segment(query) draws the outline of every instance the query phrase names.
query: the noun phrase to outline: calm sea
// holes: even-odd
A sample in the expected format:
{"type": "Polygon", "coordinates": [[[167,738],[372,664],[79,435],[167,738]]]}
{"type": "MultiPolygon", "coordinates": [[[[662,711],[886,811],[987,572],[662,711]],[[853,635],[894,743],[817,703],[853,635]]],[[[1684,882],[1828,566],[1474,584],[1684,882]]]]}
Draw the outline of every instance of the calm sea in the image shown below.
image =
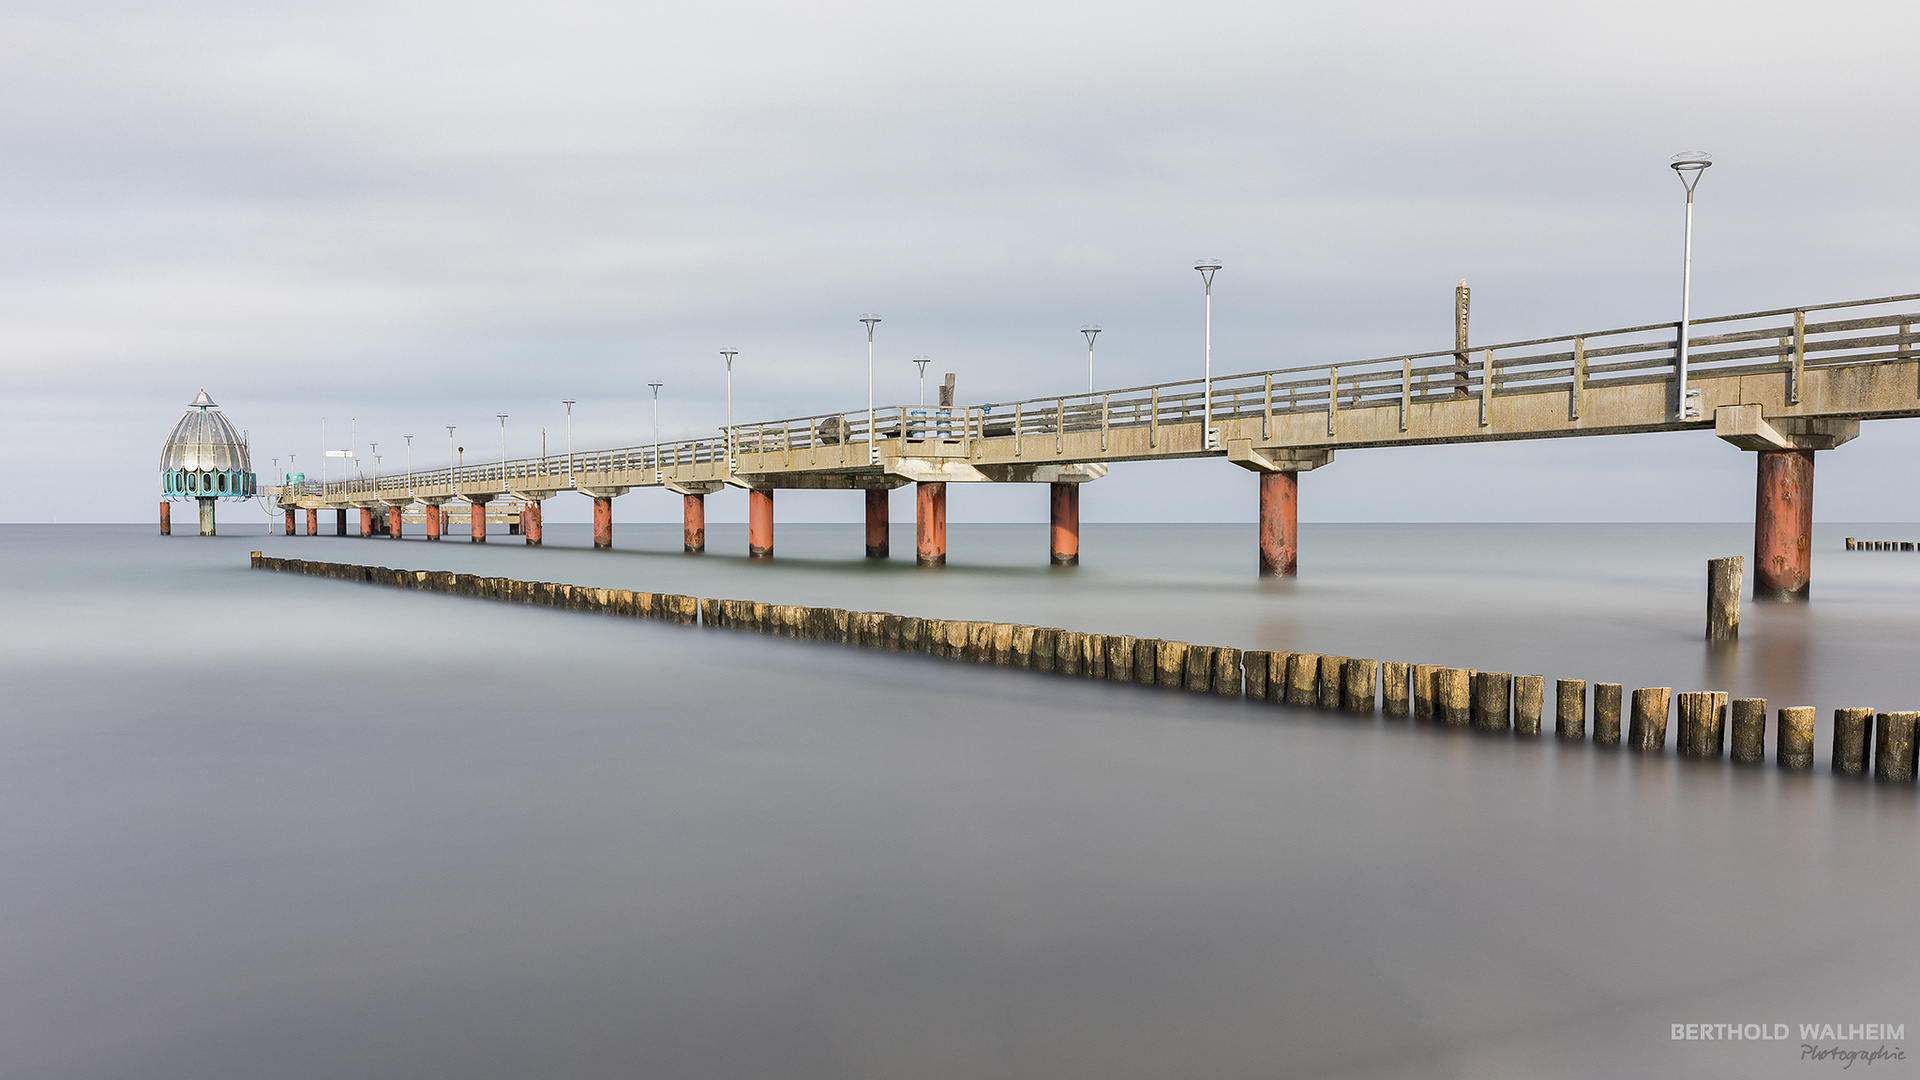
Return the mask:
{"type": "MultiPolygon", "coordinates": [[[[1703,638],[1705,559],[1751,551],[1747,525],[1305,525],[1298,581],[1257,580],[1252,526],[1086,526],[1081,568],[1048,568],[1044,526],[952,525],[947,568],[913,568],[911,527],[894,530],[894,561],[867,564],[858,526],[781,526],[773,563],[748,564],[743,527],[713,526],[706,557],[682,556],[677,526],[620,526],[613,552],[591,551],[584,526],[549,525],[547,546],[269,536],[161,537],[135,526],[0,526],[0,687],[0,1075],[41,1078],[638,1077],[1445,1077],[1800,1076],[1840,1066],[1801,1061],[1800,1023],[1899,1023],[1920,1040],[1915,791],[1831,776],[1825,754],[1833,707],[1920,708],[1920,554],[1844,553],[1843,536],[1915,539],[1911,526],[1820,526],[1811,606],[1746,606],[1739,647],[1709,652],[1703,638]],[[1334,653],[1756,696],[1820,707],[1820,761],[1812,775],[1450,731],[892,655],[248,571],[254,548],[273,554],[1334,653]],[[1675,1042],[1672,1024],[1789,1024],[1785,1041],[1675,1042]]],[[[1920,1047],[1868,1075],[1913,1073],[1920,1047]]]]}

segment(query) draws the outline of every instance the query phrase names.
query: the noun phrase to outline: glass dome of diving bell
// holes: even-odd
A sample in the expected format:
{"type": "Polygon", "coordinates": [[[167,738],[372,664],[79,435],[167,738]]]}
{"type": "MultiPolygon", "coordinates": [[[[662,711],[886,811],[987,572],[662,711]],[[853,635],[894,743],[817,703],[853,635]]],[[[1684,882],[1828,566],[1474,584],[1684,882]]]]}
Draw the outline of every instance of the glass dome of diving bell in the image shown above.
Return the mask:
{"type": "Polygon", "coordinates": [[[160,467],[163,495],[169,498],[247,498],[255,494],[256,480],[251,468],[248,447],[203,387],[164,443],[160,467]]]}

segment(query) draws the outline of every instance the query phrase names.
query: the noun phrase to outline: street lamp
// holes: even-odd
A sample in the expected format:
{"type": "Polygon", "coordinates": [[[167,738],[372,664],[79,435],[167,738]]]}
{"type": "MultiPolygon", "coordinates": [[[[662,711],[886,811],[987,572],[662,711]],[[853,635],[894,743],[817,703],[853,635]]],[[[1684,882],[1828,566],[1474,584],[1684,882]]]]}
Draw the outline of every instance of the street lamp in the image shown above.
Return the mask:
{"type": "Polygon", "coordinates": [[[1095,338],[1101,331],[1101,327],[1096,324],[1087,324],[1081,328],[1081,332],[1085,335],[1088,347],[1088,387],[1089,395],[1094,391],[1093,359],[1095,338]]]}
{"type": "Polygon", "coordinates": [[[378,454],[378,446],[377,442],[370,442],[370,446],[376,462],[376,467],[374,475],[374,486],[373,490],[377,493],[379,486],[379,467],[380,457],[378,454]]]}
{"type": "MultiPolygon", "coordinates": [[[[449,441],[449,469],[456,468],[456,456],[454,442],[454,433],[456,429],[456,425],[445,425],[449,441]]],[[[449,480],[450,483],[458,481],[456,476],[449,480]]]]}
{"type": "Polygon", "coordinates": [[[869,313],[860,316],[859,321],[866,325],[868,336],[868,350],[869,400],[867,433],[869,446],[869,464],[876,464],[879,460],[879,452],[876,434],[874,399],[874,381],[873,350],[874,326],[883,320],[876,314],[869,313]]]}
{"type": "Polygon", "coordinates": [[[1203,277],[1205,288],[1205,375],[1203,387],[1203,423],[1206,449],[1210,450],[1216,448],[1216,439],[1211,420],[1211,285],[1215,274],[1222,266],[1216,259],[1201,259],[1194,267],[1203,277]]]}
{"type": "Polygon", "coordinates": [[[919,404],[924,407],[924,381],[926,369],[932,358],[923,354],[912,357],[912,361],[919,366],[919,404]]]}
{"type": "Polygon", "coordinates": [[[496,414],[500,421],[502,456],[502,484],[504,489],[506,479],[506,460],[507,462],[505,431],[505,421],[508,417],[507,413],[496,414]]]}
{"type": "Polygon", "coordinates": [[[566,441],[567,463],[567,475],[569,479],[569,486],[572,486],[573,464],[571,445],[571,408],[576,403],[576,399],[563,399],[562,403],[566,408],[566,441]]]}
{"type": "Polygon", "coordinates": [[[1683,420],[1699,418],[1700,410],[1696,402],[1698,391],[1688,391],[1691,262],[1694,192],[1701,175],[1712,164],[1711,155],[1697,150],[1675,154],[1670,163],[1683,184],[1686,194],[1682,309],[1678,339],[1679,417],[1683,420]]]}
{"type": "MultiPolygon", "coordinates": [[[[731,410],[731,365],[739,350],[728,348],[719,350],[725,361],[726,436],[726,446],[727,468],[730,475],[733,471],[734,455],[734,431],[731,410]]],[[[656,390],[656,415],[657,413],[657,388],[656,390]]]]}
{"type": "MultiPolygon", "coordinates": [[[[653,448],[653,455],[655,478],[656,482],[661,479],[660,451],[660,428],[659,393],[663,383],[659,381],[650,381],[647,385],[652,389],[654,402],[654,430],[655,440],[653,448]]],[[[731,472],[731,461],[729,460],[729,472],[731,472]]]]}
{"type": "Polygon", "coordinates": [[[402,436],[406,443],[407,481],[407,487],[410,494],[413,489],[412,469],[411,460],[411,441],[414,435],[410,434],[406,434],[402,436]]]}

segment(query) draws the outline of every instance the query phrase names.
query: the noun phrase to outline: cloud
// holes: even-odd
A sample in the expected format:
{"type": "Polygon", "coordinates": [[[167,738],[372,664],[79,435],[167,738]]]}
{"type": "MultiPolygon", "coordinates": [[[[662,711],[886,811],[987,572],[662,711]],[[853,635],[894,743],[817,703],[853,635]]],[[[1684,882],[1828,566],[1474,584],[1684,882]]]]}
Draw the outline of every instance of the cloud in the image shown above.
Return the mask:
{"type": "MultiPolygon", "coordinates": [[[[1912,210],[1904,44],[1917,20],[1908,7],[1683,4],[1217,5],[1043,3],[944,5],[17,4],[0,17],[0,380],[10,401],[70,435],[48,441],[37,422],[3,437],[13,520],[143,519],[151,511],[154,450],[197,386],[208,384],[266,457],[316,448],[318,418],[351,418],[389,445],[452,422],[478,432],[504,410],[517,450],[562,427],[561,397],[577,397],[575,445],[630,444],[651,437],[650,378],[660,378],[666,435],[712,432],[724,412],[719,348],[737,347],[736,417],[788,417],[865,402],[865,346],[855,314],[880,309],[880,397],[911,398],[914,354],[931,354],[971,401],[1055,393],[1084,379],[1083,322],[1106,325],[1096,361],[1104,383],[1131,385],[1188,375],[1198,362],[1198,255],[1225,261],[1216,294],[1216,364],[1234,370],[1404,352],[1446,340],[1453,280],[1474,282],[1476,336],[1506,338],[1660,320],[1676,308],[1679,189],[1663,163],[1678,148],[1708,148],[1720,161],[1701,189],[1696,306],[1707,313],[1907,291],[1920,222],[1912,210]],[[67,464],[76,434],[87,443],[87,483],[49,486],[33,480],[67,464]]],[[[1535,445],[1523,455],[1387,451],[1408,488],[1395,513],[1454,518],[1445,492],[1463,468],[1546,489],[1619,454],[1602,439],[1535,445]]],[[[1227,465],[1182,465],[1211,504],[1143,482],[1120,505],[1139,517],[1248,518],[1227,465]]],[[[1632,467],[1657,487],[1660,459],[1632,467]]]]}

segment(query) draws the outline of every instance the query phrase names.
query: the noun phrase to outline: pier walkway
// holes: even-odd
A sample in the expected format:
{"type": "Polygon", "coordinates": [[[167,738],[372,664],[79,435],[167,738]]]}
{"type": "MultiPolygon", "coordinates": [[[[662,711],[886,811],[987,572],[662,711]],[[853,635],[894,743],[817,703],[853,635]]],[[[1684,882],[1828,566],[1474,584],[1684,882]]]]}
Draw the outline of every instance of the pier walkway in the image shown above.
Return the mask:
{"type": "Polygon", "coordinates": [[[917,559],[928,566],[945,562],[945,484],[956,482],[1052,484],[1052,559],[1065,564],[1078,559],[1078,485],[1103,477],[1112,462],[1218,458],[1260,474],[1260,565],[1262,574],[1291,575],[1296,570],[1298,474],[1329,465],[1340,448],[1367,448],[1711,429],[1735,448],[1757,452],[1755,596],[1804,600],[1809,590],[1813,455],[1855,438],[1860,420],[1920,416],[1920,359],[1913,356],[1920,293],[1694,319],[1683,358],[1676,321],[1487,345],[1457,340],[1451,349],[1329,364],[1310,365],[996,404],[938,406],[895,406],[739,424],[706,438],[504,461],[267,490],[293,525],[295,509],[358,509],[397,518],[402,507],[425,506],[428,536],[442,535],[444,504],[464,501],[478,523],[494,499],[519,500],[525,542],[540,543],[540,502],[569,490],[595,499],[595,544],[611,546],[611,500],[637,488],[660,487],[683,495],[687,550],[704,550],[704,497],[729,486],[749,492],[749,555],[772,557],[774,491],[782,489],[864,490],[867,510],[867,556],[887,557],[887,492],[908,483],[917,485],[917,559]]]}

